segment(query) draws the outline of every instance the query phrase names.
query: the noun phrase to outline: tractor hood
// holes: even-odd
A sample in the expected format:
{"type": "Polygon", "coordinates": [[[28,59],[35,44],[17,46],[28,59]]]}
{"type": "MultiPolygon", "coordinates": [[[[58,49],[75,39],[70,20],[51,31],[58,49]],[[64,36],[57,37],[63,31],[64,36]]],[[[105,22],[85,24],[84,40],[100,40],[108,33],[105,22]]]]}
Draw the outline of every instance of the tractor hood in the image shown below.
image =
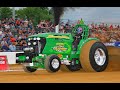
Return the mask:
{"type": "Polygon", "coordinates": [[[65,33],[41,33],[27,37],[30,38],[39,38],[37,37],[42,38],[40,37],[49,38],[58,38],[71,39],[72,37],[73,36],[69,33],[63,34],[65,33]]]}

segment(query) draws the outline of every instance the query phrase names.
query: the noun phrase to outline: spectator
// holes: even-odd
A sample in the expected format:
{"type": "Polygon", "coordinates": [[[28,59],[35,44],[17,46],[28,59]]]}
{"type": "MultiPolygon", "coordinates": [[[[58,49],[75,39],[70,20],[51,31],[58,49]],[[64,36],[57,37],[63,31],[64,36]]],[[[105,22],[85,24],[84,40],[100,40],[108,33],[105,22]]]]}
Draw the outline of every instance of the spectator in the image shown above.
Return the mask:
{"type": "Polygon", "coordinates": [[[1,48],[1,50],[7,52],[5,51],[10,51],[9,47],[7,43],[5,43],[1,48]]]}
{"type": "Polygon", "coordinates": [[[60,33],[65,33],[65,30],[64,25],[61,25],[60,28],[60,33]]]}
{"type": "Polygon", "coordinates": [[[109,29],[110,27],[110,30],[113,30],[113,25],[110,25],[109,29]]]}
{"type": "Polygon", "coordinates": [[[25,39],[22,39],[19,41],[20,49],[21,50],[25,49],[23,48],[27,46],[27,43],[25,39]]]}
{"type": "Polygon", "coordinates": [[[11,46],[10,44],[9,47],[10,51],[14,52],[15,50],[16,52],[16,42],[12,42],[11,46]]]}
{"type": "Polygon", "coordinates": [[[2,40],[2,33],[3,33],[1,29],[0,30],[0,40],[2,40]]]}
{"type": "Polygon", "coordinates": [[[11,42],[15,42],[17,40],[12,36],[10,36],[10,40],[11,42]]]}
{"type": "Polygon", "coordinates": [[[66,33],[70,33],[71,32],[70,27],[70,26],[67,22],[65,25],[65,31],[66,33]]]}
{"type": "Polygon", "coordinates": [[[16,34],[15,31],[15,27],[13,23],[10,24],[10,29],[14,36],[16,34]]]}
{"type": "Polygon", "coordinates": [[[1,46],[5,46],[3,45],[7,44],[6,38],[5,37],[2,39],[1,46]]]}
{"type": "Polygon", "coordinates": [[[1,50],[2,47],[0,43],[0,52],[2,52],[2,48],[1,50]]]}

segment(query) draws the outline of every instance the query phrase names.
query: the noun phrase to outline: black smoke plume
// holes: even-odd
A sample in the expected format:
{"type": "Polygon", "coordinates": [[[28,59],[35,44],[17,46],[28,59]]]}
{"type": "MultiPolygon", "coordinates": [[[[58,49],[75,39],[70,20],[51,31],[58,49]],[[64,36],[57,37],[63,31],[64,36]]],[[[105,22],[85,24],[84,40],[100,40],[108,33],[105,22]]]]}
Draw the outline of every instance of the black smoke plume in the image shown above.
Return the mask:
{"type": "MultiPolygon", "coordinates": [[[[57,25],[59,24],[61,15],[65,13],[63,12],[66,11],[68,9],[73,9],[74,11],[74,7],[52,7],[54,14],[54,24],[57,25]]],[[[75,8],[77,8],[76,6],[75,8]]]]}
{"type": "Polygon", "coordinates": [[[60,20],[60,16],[64,13],[64,7],[51,7],[53,8],[54,16],[54,24],[57,25],[58,25],[60,20]]]}

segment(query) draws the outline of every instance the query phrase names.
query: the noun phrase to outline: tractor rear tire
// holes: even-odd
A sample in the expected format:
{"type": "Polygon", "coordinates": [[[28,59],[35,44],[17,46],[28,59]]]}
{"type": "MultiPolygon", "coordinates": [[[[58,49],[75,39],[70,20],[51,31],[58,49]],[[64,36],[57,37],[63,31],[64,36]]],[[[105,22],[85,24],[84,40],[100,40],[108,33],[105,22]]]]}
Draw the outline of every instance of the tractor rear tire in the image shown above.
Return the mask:
{"type": "Polygon", "coordinates": [[[100,72],[105,70],[108,64],[108,53],[107,49],[103,43],[95,41],[96,40],[92,40],[88,42],[82,47],[80,55],[80,62],[83,69],[84,70],[88,72],[100,72]]]}
{"type": "Polygon", "coordinates": [[[23,70],[28,73],[31,73],[36,71],[38,69],[34,68],[30,67],[32,66],[24,66],[23,64],[23,70]]]}
{"type": "Polygon", "coordinates": [[[60,58],[56,55],[53,54],[48,56],[45,61],[45,59],[44,66],[45,66],[45,68],[47,71],[53,73],[53,72],[57,72],[60,69],[60,66],[61,66],[61,61],[60,61],[60,58]],[[54,64],[54,63],[56,63],[54,64]],[[55,65],[55,64],[57,64],[55,65]]]}

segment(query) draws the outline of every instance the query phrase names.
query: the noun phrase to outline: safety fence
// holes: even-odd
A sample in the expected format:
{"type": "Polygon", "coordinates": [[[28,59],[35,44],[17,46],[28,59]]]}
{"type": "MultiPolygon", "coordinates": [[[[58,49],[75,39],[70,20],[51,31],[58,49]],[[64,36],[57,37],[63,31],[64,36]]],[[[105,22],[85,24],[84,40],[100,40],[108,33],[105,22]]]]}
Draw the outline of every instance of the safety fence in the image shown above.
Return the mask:
{"type": "Polygon", "coordinates": [[[0,52],[0,57],[1,55],[4,56],[2,55],[7,56],[8,64],[16,64],[16,54],[19,53],[24,53],[22,52],[0,52]]]}

